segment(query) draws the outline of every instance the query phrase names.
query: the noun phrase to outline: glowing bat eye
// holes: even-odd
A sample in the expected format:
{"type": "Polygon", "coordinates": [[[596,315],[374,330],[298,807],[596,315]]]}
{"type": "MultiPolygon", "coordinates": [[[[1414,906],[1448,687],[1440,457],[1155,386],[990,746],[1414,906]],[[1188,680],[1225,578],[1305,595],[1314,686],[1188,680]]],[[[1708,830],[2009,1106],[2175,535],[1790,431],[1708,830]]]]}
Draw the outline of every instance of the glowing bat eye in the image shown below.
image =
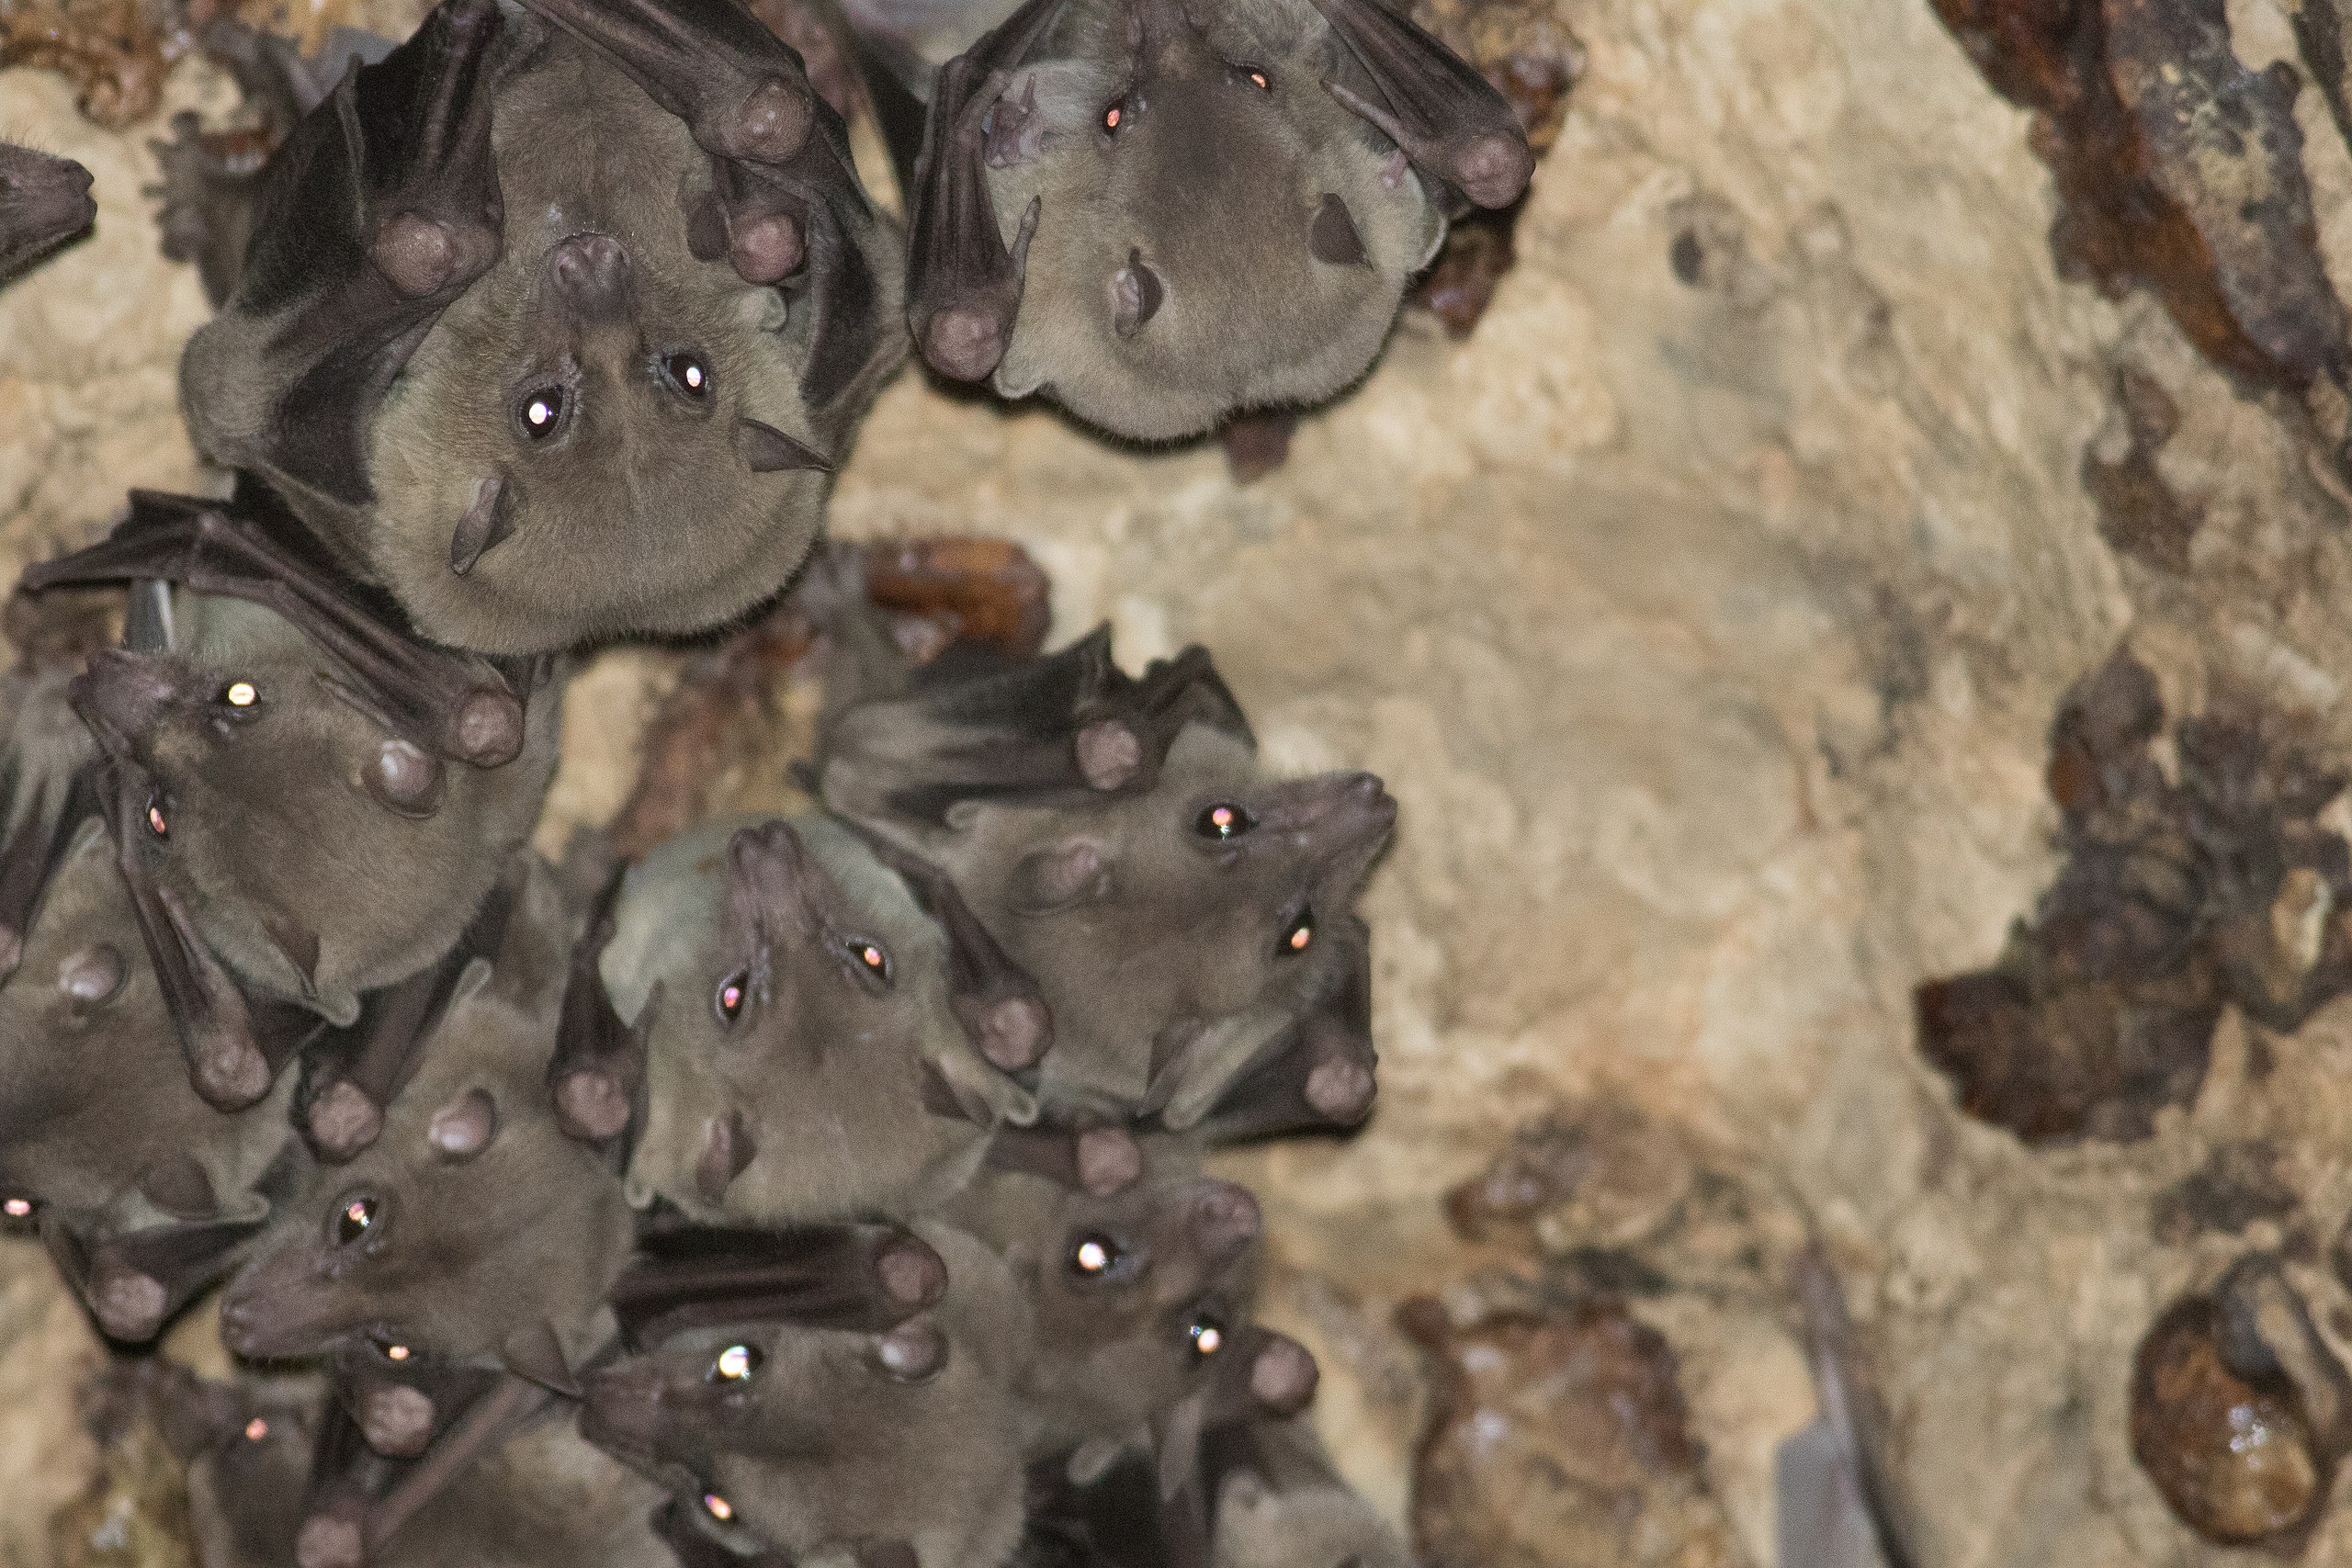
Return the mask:
{"type": "Polygon", "coordinates": [[[1271,91],[1271,85],[1269,79],[1263,72],[1252,69],[1245,73],[1248,79],[1262,91],[1271,91]]]}
{"type": "Polygon", "coordinates": [[[678,352],[667,355],[662,362],[662,370],[670,383],[690,399],[700,401],[708,394],[710,384],[710,376],[707,368],[700,358],[691,353],[678,352]]]}
{"type": "Polygon", "coordinates": [[[740,1382],[749,1380],[763,1362],[763,1356],[758,1348],[746,1344],[731,1345],[721,1351],[713,1365],[712,1375],[717,1382],[740,1382]]]}
{"type": "Polygon", "coordinates": [[[395,1363],[403,1362],[411,1359],[413,1351],[407,1345],[377,1337],[373,1342],[385,1359],[395,1363]]]}
{"type": "Polygon", "coordinates": [[[14,1219],[23,1219],[30,1217],[34,1210],[34,1204],[30,1200],[20,1197],[12,1197],[0,1201],[0,1212],[14,1219]]]}
{"type": "Polygon", "coordinates": [[[266,1438],[269,1434],[270,1428],[266,1419],[256,1416],[248,1422],[243,1429],[243,1437],[247,1441],[258,1443],[266,1438]]]}
{"type": "Polygon", "coordinates": [[[1122,1250],[1116,1243],[1107,1236],[1091,1233],[1079,1237],[1071,1251],[1069,1263],[1071,1272],[1082,1279],[1100,1279],[1110,1273],[1122,1259],[1122,1250]]]}
{"type": "Polygon", "coordinates": [[[893,968],[888,953],[876,942],[860,938],[851,938],[845,942],[846,950],[852,959],[865,974],[887,986],[893,979],[893,968]]]}
{"type": "Polygon", "coordinates": [[[1235,803],[1218,802],[1204,808],[1195,822],[1195,831],[1200,837],[1216,841],[1229,841],[1247,834],[1257,826],[1256,818],[1244,807],[1235,803]]]}
{"type": "Polygon", "coordinates": [[[1126,120],[1123,99],[1107,107],[1103,114],[1102,122],[1106,131],[1116,132],[1126,120]]]}
{"type": "Polygon", "coordinates": [[[549,387],[527,394],[518,412],[518,416],[526,434],[533,440],[542,440],[552,434],[560,423],[565,410],[566,394],[560,387],[549,387]]]}
{"type": "Polygon", "coordinates": [[[228,684],[223,691],[222,699],[228,705],[237,708],[251,708],[258,702],[258,690],[251,682],[240,680],[228,684]]]}
{"type": "Polygon", "coordinates": [[[1313,915],[1311,909],[1301,911],[1285,931],[1278,949],[1278,954],[1304,953],[1310,945],[1314,937],[1313,915]]]}
{"type": "Polygon", "coordinates": [[[339,1209],[335,1223],[336,1237],[340,1245],[349,1246],[356,1242],[373,1227],[378,1211],[376,1199],[362,1196],[348,1200],[339,1209]]]}
{"type": "Polygon", "coordinates": [[[160,796],[152,796],[145,807],[145,819],[148,829],[158,840],[168,839],[169,833],[168,822],[162,807],[160,796]]]}
{"type": "Polygon", "coordinates": [[[1188,1327],[1191,1348],[1196,1358],[1206,1359],[1217,1354],[1225,1343],[1225,1330],[1216,1318],[1204,1314],[1194,1319],[1188,1327]]]}
{"type": "Polygon", "coordinates": [[[731,1520],[734,1511],[730,1504],[723,1497],[715,1493],[705,1494],[702,1499],[702,1506],[712,1517],[721,1522],[731,1520]]]}
{"type": "Polygon", "coordinates": [[[733,1023],[741,1013],[747,996],[747,976],[739,971],[721,981],[714,998],[715,1010],[723,1022],[733,1023]]]}

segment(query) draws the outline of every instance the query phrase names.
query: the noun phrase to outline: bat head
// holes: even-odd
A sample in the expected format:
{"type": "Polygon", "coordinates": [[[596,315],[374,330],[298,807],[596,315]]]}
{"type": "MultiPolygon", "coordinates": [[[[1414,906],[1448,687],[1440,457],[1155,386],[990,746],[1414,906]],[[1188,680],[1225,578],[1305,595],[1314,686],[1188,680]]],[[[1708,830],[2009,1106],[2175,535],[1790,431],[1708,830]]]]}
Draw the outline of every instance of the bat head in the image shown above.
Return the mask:
{"type": "Polygon", "coordinates": [[[295,1543],[307,1512],[305,1503],[324,1408],[314,1382],[248,1377],[232,1382],[209,1381],[160,1357],[142,1364],[142,1374],[165,1445],[187,1465],[189,1517],[203,1562],[234,1568],[295,1561],[295,1543]]]}
{"type": "Polygon", "coordinates": [[[919,1227],[947,1267],[948,1289],[936,1306],[880,1335],[764,1320],[685,1329],[587,1378],[580,1421],[583,1436],[687,1500],[704,1529],[748,1547],[756,1541],[797,1556],[851,1543],[907,1542],[925,1563],[1003,1562],[1019,1534],[1022,1506],[1020,1448],[1008,1382],[1029,1331],[1019,1292],[1001,1262],[979,1242],[939,1225],[919,1227]]]}
{"type": "Polygon", "coordinates": [[[288,624],[252,604],[180,595],[184,652],[99,652],[73,687],[73,702],[109,756],[150,791],[133,852],[160,886],[175,895],[225,965],[259,992],[304,1003],[340,1024],[356,1016],[358,993],[402,978],[447,950],[511,851],[529,831],[553,766],[557,720],[551,694],[531,704],[523,756],[494,770],[443,760],[392,734],[351,702],[310,642],[288,624]]]}
{"type": "Polygon", "coordinates": [[[222,1301],[222,1337],[238,1353],[268,1359],[351,1350],[393,1371],[413,1361],[509,1365],[533,1377],[551,1377],[546,1346],[571,1358],[628,1252],[632,1224],[619,1184],[595,1149],[561,1131],[545,1085],[569,963],[568,919],[547,877],[528,881],[495,959],[470,962],[424,1045],[424,1066],[385,1112],[380,1136],[273,1225],[222,1301]]]}
{"type": "MultiPolygon", "coordinates": [[[[803,384],[824,306],[814,262],[783,287],[747,285],[724,256],[696,254],[695,215],[710,209],[711,167],[683,126],[609,66],[558,36],[537,66],[512,79],[500,101],[497,141],[507,220],[501,260],[443,313],[386,396],[370,444],[376,525],[355,544],[429,637],[488,653],[533,653],[625,632],[686,633],[720,622],[778,590],[815,537],[843,417],[803,384]]],[[[859,231],[876,276],[899,266],[886,231],[859,231]]]]}
{"type": "Polygon", "coordinates": [[[1400,1540],[1366,1501],[1335,1481],[1279,1489],[1264,1475],[1246,1468],[1227,1474],[1219,1485],[1215,1502],[1214,1560],[1218,1568],[1410,1568],[1412,1560],[1400,1540]]]}
{"type": "Polygon", "coordinates": [[[1240,408],[1320,401],[1362,376],[1384,344],[1409,277],[1428,262],[1443,232],[1443,217],[1412,171],[1325,89],[1325,36],[1307,6],[1202,6],[1177,0],[1141,0],[1110,8],[1112,29],[1089,54],[1016,72],[991,123],[988,161],[998,213],[1017,223],[1035,198],[1039,213],[1025,261],[1023,304],[994,384],[1009,397],[1044,389],[1080,418],[1130,438],[1170,439],[1201,433],[1240,408]]]}
{"type": "Polygon", "coordinates": [[[75,162],[0,141],[0,282],[11,278],[69,239],[89,229],[97,211],[90,194],[90,172],[75,162]]]}
{"type": "Polygon", "coordinates": [[[948,937],[918,908],[903,883],[855,836],[830,818],[813,815],[787,821],[713,824],[662,846],[632,875],[616,912],[616,934],[603,959],[608,988],[624,1017],[653,1008],[648,1047],[648,1122],[631,1159],[631,1187],[669,1199],[689,1213],[772,1224],[908,1212],[964,1150],[976,1155],[987,1122],[1035,1113],[1029,1096],[980,1056],[950,1007],[948,937]],[[924,1109],[927,1073],[978,1109],[976,1122],[935,1114],[924,1109]]]}

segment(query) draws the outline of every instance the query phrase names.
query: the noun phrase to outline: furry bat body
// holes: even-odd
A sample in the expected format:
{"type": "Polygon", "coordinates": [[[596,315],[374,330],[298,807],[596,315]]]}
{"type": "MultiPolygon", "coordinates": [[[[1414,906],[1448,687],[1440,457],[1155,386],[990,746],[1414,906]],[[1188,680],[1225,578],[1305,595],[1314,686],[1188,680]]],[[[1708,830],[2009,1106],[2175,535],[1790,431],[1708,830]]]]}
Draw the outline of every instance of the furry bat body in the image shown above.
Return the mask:
{"type": "MultiPolygon", "coordinates": [[[[1195,649],[1131,679],[1114,663],[1105,631],[1059,652],[993,673],[915,679],[905,692],[849,705],[828,728],[820,758],[825,804],[873,834],[938,866],[1012,970],[1030,977],[1052,1016],[1035,1088],[1047,1119],[1116,1122],[1147,1113],[1181,1131],[1211,1115],[1250,1120],[1227,1095],[1236,1083],[1302,1042],[1301,1021],[1338,1005],[1363,976],[1367,937],[1351,905],[1394,825],[1395,804],[1369,773],[1272,780],[1257,761],[1248,726],[1203,651],[1195,649]]],[[[1369,1110],[1369,1043],[1317,1036],[1308,1048],[1344,1055],[1355,1069],[1262,1086],[1344,1125],[1369,1110]]]]}
{"type": "Polygon", "coordinates": [[[686,1326],[588,1380],[581,1427],[590,1438],[673,1489],[691,1514],[679,1520],[682,1561],[701,1564],[773,1552],[775,1561],[827,1568],[1001,1568],[1022,1534],[1023,1487],[1011,1386],[1030,1340],[1025,1304],[998,1258],[978,1241],[942,1225],[915,1227],[944,1265],[945,1291],[928,1310],[880,1333],[753,1318],[686,1326]]]}
{"type": "Polygon", "coordinates": [[[70,240],[91,228],[97,211],[90,196],[91,175],[79,163],[0,141],[0,284],[13,278],[70,240]]]}
{"type": "Polygon", "coordinates": [[[63,1272],[112,1337],[145,1340],[202,1287],[226,1270],[270,1214],[269,1196],[299,1179],[300,1164],[288,1168],[287,1085],[236,1113],[220,1112],[191,1088],[169,1008],[149,962],[107,832],[96,816],[75,814],[62,824],[64,841],[14,972],[0,986],[0,1197],[17,1218],[36,1217],[63,1272]]]}
{"type": "Polygon", "coordinates": [[[1035,1101],[982,1055],[953,1009],[951,937],[923,915],[901,881],[854,835],[832,820],[813,815],[785,822],[709,823],[662,846],[628,877],[602,970],[619,1013],[638,1020],[647,1041],[647,1120],[629,1168],[633,1200],[665,1199],[695,1218],[775,1224],[915,1214],[963,1185],[978,1163],[993,1123],[1034,1119],[1035,1101]]]}
{"type": "Polygon", "coordinates": [[[1211,1534],[1213,1568],[1411,1568],[1412,1559],[1405,1545],[1374,1508],[1339,1479],[1310,1427],[1304,1421],[1250,1420],[1223,1427],[1204,1441],[1203,1472],[1212,1508],[1211,1534]]]}
{"type": "Polygon", "coordinates": [[[183,400],[200,450],[269,478],[351,570],[387,588],[428,637],[491,653],[537,653],[620,632],[704,629],[776,591],[807,550],[853,424],[898,357],[899,241],[856,185],[841,121],[811,94],[797,58],[731,0],[535,0],[533,16],[501,10],[492,0],[446,0],[408,43],[351,76],[298,127],[265,172],[251,244],[224,313],[192,340],[183,365],[183,400]]]}
{"type": "Polygon", "coordinates": [[[599,1314],[606,1292],[629,1258],[633,1227],[619,1182],[598,1148],[569,1136],[559,1125],[545,1084],[570,968],[571,920],[548,871],[532,862],[492,960],[470,960],[420,1048],[415,1075],[390,1105],[374,1144],[316,1187],[313,1201],[273,1225],[230,1288],[222,1307],[223,1337],[238,1353],[270,1358],[345,1351],[389,1374],[409,1365],[500,1366],[560,1388],[609,1332],[599,1314]]]}
{"type": "Polygon", "coordinates": [[[1082,420],[1120,435],[1153,441],[1199,434],[1245,408],[1318,403],[1360,378],[1381,350],[1411,277],[1430,262],[1458,204],[1506,207],[1523,191],[1534,160],[1506,102],[1476,71],[1381,0],[1258,0],[1204,7],[1175,0],[981,0],[958,7],[852,0],[852,13],[869,28],[916,47],[961,33],[975,11],[1004,18],[935,75],[915,192],[908,286],[910,323],[920,353],[943,376],[988,382],[1007,398],[1046,394],[1082,420]]]}

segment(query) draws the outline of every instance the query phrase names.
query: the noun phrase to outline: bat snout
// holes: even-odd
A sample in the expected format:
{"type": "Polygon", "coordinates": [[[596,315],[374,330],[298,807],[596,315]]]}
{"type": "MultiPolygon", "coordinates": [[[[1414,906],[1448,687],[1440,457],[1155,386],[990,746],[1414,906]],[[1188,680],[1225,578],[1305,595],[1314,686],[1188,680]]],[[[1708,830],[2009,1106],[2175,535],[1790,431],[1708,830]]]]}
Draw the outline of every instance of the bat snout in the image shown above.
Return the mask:
{"type": "Polygon", "coordinates": [[[178,700],[179,693],[175,671],[162,660],[113,649],[93,651],[85,670],[68,685],[69,702],[110,756],[142,761],[148,754],[153,735],[178,700]]]}
{"type": "Polygon", "coordinates": [[[658,1368],[643,1362],[624,1362],[594,1373],[585,1380],[578,1420],[580,1432],[586,1440],[635,1465],[649,1466],[656,1461],[659,1440],[665,1425],[664,1392],[658,1368]]]}
{"type": "Polygon", "coordinates": [[[550,249],[548,260],[549,277],[559,296],[574,315],[584,321],[604,321],[622,314],[629,304],[632,271],[628,253],[616,237],[594,232],[572,235],[550,249]]]}

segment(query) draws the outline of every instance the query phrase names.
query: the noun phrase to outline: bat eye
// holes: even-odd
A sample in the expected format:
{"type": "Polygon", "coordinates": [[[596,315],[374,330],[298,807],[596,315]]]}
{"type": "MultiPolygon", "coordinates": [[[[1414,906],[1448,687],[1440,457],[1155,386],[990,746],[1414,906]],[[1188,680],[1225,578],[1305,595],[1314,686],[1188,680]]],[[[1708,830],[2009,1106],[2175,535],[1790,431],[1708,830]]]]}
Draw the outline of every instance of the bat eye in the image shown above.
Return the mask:
{"type": "Polygon", "coordinates": [[[1221,1322],[1212,1314],[1201,1314],[1195,1315],[1187,1327],[1190,1348],[1196,1359],[1205,1360],[1216,1355],[1225,1347],[1226,1331],[1221,1322]]]}
{"type": "Polygon", "coordinates": [[[1131,117],[1126,97],[1123,96],[1107,106],[1103,110],[1102,123],[1106,133],[1115,136],[1129,121],[1131,117]]]}
{"type": "Polygon", "coordinates": [[[764,1361],[763,1354],[757,1347],[747,1344],[730,1345],[721,1351],[713,1363],[710,1374],[712,1381],[723,1382],[743,1382],[752,1378],[764,1361]]]}
{"type": "Polygon", "coordinates": [[[705,1494],[701,1500],[702,1506],[711,1517],[721,1522],[727,1522],[732,1519],[734,1513],[733,1507],[724,1497],[714,1492],[705,1494]]]}
{"type": "Polygon", "coordinates": [[[255,1416],[249,1421],[243,1429],[243,1435],[246,1441],[255,1443],[263,1442],[270,1434],[269,1423],[261,1416],[255,1416]]]}
{"type": "Polygon", "coordinates": [[[369,1234],[376,1225],[379,1211],[379,1201],[372,1196],[356,1195],[344,1201],[337,1208],[334,1221],[334,1231],[337,1246],[352,1247],[369,1234]]]}
{"type": "Polygon", "coordinates": [[[169,827],[162,795],[158,794],[150,796],[145,807],[145,823],[152,835],[158,840],[167,840],[169,836],[169,827]]]}
{"type": "Polygon", "coordinates": [[[701,402],[709,395],[711,379],[709,370],[701,358],[693,353],[681,351],[667,355],[662,362],[662,372],[668,383],[691,400],[701,402]]]}
{"type": "Polygon", "coordinates": [[[224,687],[220,694],[220,702],[231,708],[250,710],[259,703],[259,692],[251,681],[238,680],[231,682],[224,687]]]}
{"type": "Polygon", "coordinates": [[[1271,81],[1267,74],[1261,69],[1254,67],[1241,67],[1239,73],[1242,78],[1252,85],[1261,92],[1271,93],[1271,81]]]}
{"type": "Polygon", "coordinates": [[[548,386],[526,394],[517,410],[517,418],[525,434],[533,441],[542,441],[552,435],[561,424],[568,401],[565,389],[559,386],[548,386]]]}
{"type": "Polygon", "coordinates": [[[1303,908],[1285,929],[1277,949],[1277,956],[1304,953],[1311,945],[1314,936],[1313,911],[1309,908],[1303,908]]]}
{"type": "Polygon", "coordinates": [[[737,1021],[744,1007],[748,994],[748,973],[738,971],[721,981],[714,996],[714,1009],[722,1022],[730,1024],[737,1021]]]}
{"type": "Polygon", "coordinates": [[[1086,1280],[1121,1280],[1135,1271],[1131,1256],[1117,1241],[1103,1234],[1090,1232],[1080,1235],[1073,1244],[1068,1260],[1069,1270],[1076,1278],[1086,1280]]]}
{"type": "Polygon", "coordinates": [[[879,944],[861,937],[851,937],[844,941],[842,949],[853,965],[853,970],[860,978],[887,989],[893,984],[894,969],[889,955],[879,944]]]}
{"type": "Polygon", "coordinates": [[[33,1200],[21,1196],[10,1196],[0,1200],[0,1214],[11,1220],[23,1220],[30,1218],[34,1213],[36,1205],[33,1200]]]}
{"type": "Polygon", "coordinates": [[[383,1359],[389,1362],[401,1363],[409,1360],[413,1353],[408,1345],[379,1337],[371,1337],[371,1342],[383,1359]]]}
{"type": "Polygon", "coordinates": [[[1195,821],[1195,831],[1202,838],[1216,841],[1229,841],[1247,834],[1257,826],[1257,820],[1245,807],[1234,803],[1220,802],[1205,807],[1195,821]]]}

